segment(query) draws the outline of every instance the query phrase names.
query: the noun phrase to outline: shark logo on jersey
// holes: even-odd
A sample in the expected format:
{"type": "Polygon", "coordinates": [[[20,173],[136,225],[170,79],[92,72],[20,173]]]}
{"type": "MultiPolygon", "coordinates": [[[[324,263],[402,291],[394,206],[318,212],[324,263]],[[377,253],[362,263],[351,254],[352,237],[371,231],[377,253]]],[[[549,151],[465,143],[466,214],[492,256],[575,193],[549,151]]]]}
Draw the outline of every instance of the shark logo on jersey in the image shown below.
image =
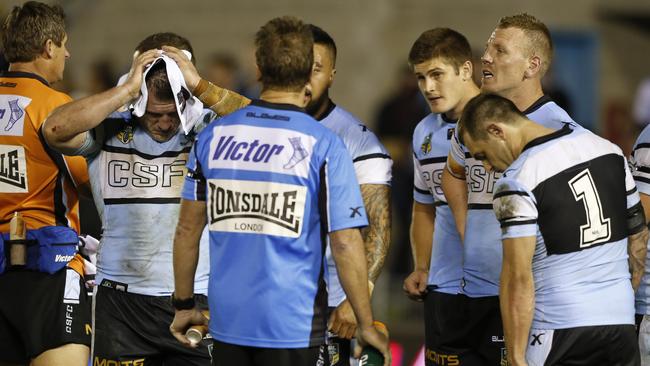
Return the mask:
{"type": "Polygon", "coordinates": [[[307,150],[304,147],[301,142],[301,137],[288,138],[294,150],[292,155],[290,159],[283,167],[285,169],[290,169],[292,168],[301,161],[305,159],[309,154],[307,150]]]}
{"type": "Polygon", "coordinates": [[[432,145],[431,146],[432,133],[429,133],[425,138],[421,146],[421,150],[423,154],[427,154],[431,151],[432,145]]]}
{"type": "Polygon", "coordinates": [[[129,125],[127,125],[123,130],[118,133],[117,138],[118,140],[124,144],[128,144],[129,142],[133,140],[133,126],[129,125]]]}

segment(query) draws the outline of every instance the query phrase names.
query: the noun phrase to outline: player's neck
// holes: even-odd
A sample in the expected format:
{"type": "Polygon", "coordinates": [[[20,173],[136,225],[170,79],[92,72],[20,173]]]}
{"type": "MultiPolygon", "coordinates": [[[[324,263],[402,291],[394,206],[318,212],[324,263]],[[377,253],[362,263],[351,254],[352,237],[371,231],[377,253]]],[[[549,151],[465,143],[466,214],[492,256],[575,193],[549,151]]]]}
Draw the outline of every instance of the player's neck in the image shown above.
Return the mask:
{"type": "Polygon", "coordinates": [[[445,117],[452,120],[459,120],[466,105],[469,101],[480,93],[480,90],[472,80],[467,86],[464,95],[453,109],[444,113],[445,117]]]}
{"type": "Polygon", "coordinates": [[[313,111],[309,111],[309,108],[308,110],[309,114],[315,119],[320,121],[325,114],[330,108],[330,107],[332,103],[326,91],[326,94],[322,96],[322,101],[315,107],[313,111]]]}
{"type": "Polygon", "coordinates": [[[37,75],[51,83],[48,79],[48,67],[37,60],[36,61],[26,62],[16,62],[9,65],[8,71],[13,72],[20,72],[29,73],[37,75]]]}
{"type": "Polygon", "coordinates": [[[512,101],[516,106],[522,112],[526,110],[531,106],[540,98],[544,95],[541,84],[538,80],[527,80],[522,83],[521,87],[512,90],[508,92],[503,94],[502,96],[512,101]]]}
{"type": "Polygon", "coordinates": [[[296,92],[279,90],[269,89],[265,89],[261,91],[260,98],[262,100],[270,103],[283,104],[289,104],[297,106],[303,109],[306,105],[307,100],[304,87],[302,90],[296,92]]]}
{"type": "Polygon", "coordinates": [[[532,141],[536,139],[550,134],[556,132],[555,130],[546,127],[537,123],[531,122],[533,121],[525,121],[526,125],[524,128],[521,128],[522,133],[522,137],[519,148],[519,154],[523,149],[527,145],[532,141]]]}

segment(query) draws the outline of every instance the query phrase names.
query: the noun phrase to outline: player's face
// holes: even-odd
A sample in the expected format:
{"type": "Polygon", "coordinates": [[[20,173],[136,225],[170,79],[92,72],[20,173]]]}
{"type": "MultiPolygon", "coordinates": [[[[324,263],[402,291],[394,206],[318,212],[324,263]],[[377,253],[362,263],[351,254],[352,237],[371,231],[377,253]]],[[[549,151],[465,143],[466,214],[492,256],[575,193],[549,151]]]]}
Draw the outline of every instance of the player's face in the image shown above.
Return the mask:
{"type": "Polygon", "coordinates": [[[177,131],[180,125],[180,119],[178,115],[174,101],[164,101],[160,100],[150,93],[148,98],[146,111],[140,119],[140,122],[150,136],[155,140],[159,142],[165,142],[172,138],[177,131]]]}
{"type": "Polygon", "coordinates": [[[473,140],[468,133],[463,133],[463,140],[465,145],[474,159],[480,161],[488,172],[492,171],[503,172],[514,161],[506,146],[505,141],[496,138],[489,133],[486,138],[473,140]]]}
{"type": "Polygon", "coordinates": [[[505,97],[509,97],[512,90],[520,86],[524,78],[524,74],[528,66],[528,58],[525,50],[528,40],[524,33],[521,29],[511,27],[503,29],[498,28],[494,30],[487,42],[485,51],[482,57],[482,82],[481,91],[498,94],[505,97]]]}
{"type": "Polygon", "coordinates": [[[334,62],[332,53],[325,45],[319,44],[314,44],[314,62],[310,80],[311,88],[311,99],[307,107],[308,111],[315,109],[323,103],[325,98],[327,98],[327,90],[332,86],[334,71],[334,62]]]}
{"type": "Polygon", "coordinates": [[[460,102],[463,96],[463,77],[462,73],[444,59],[438,57],[413,66],[413,70],[417,79],[419,88],[422,94],[428,102],[430,108],[433,113],[445,113],[454,110],[460,102]]]}
{"type": "Polygon", "coordinates": [[[65,35],[60,47],[54,44],[52,49],[53,71],[52,80],[48,80],[53,83],[62,80],[64,72],[66,59],[70,57],[70,54],[66,47],[67,43],[67,35],[65,35]]]}

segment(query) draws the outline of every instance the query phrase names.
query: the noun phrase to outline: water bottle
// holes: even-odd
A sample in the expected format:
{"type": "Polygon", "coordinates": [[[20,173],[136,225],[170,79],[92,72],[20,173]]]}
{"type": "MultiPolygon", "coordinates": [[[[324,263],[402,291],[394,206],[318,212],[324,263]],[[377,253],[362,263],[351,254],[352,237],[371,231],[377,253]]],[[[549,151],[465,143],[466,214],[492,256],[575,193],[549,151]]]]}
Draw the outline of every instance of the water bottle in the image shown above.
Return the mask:
{"type": "MultiPolygon", "coordinates": [[[[382,353],[374,347],[367,344],[363,349],[359,361],[359,366],[383,366],[384,362],[384,358],[382,353]]],[[[374,321],[373,326],[379,331],[384,334],[388,337],[388,331],[384,323],[378,321],[374,321]]]]}
{"type": "MultiPolygon", "coordinates": [[[[208,326],[204,325],[192,325],[186,332],[185,336],[190,342],[193,347],[200,343],[205,336],[208,332],[208,326]]],[[[210,315],[208,310],[201,310],[202,314],[209,319],[210,315]]]]}

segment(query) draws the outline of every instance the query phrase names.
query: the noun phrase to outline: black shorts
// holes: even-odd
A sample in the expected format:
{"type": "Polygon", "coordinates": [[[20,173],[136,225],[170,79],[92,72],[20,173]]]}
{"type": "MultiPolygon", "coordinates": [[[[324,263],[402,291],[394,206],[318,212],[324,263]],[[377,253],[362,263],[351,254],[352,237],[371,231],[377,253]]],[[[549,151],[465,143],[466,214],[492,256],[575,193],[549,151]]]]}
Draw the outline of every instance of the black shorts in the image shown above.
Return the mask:
{"type": "Polygon", "coordinates": [[[26,363],[43,352],[68,344],[80,344],[90,346],[91,334],[90,300],[87,295],[83,279],[73,269],[65,268],[53,274],[22,270],[10,271],[0,275],[0,361],[11,363],[26,363]]]}
{"type": "Polygon", "coordinates": [[[264,348],[234,345],[214,340],[214,346],[212,352],[213,361],[212,366],[309,366],[316,365],[319,356],[320,346],[316,346],[307,348],[289,349],[264,348]]]}
{"type": "MultiPolygon", "coordinates": [[[[498,296],[481,297],[473,298],[464,295],[460,295],[464,304],[460,306],[460,310],[464,315],[465,321],[460,338],[467,349],[460,348],[458,356],[461,365],[468,366],[478,365],[483,366],[501,365],[507,363],[502,321],[501,317],[499,300],[498,296]]],[[[437,364],[446,365],[450,363],[439,363],[437,364]]]]}
{"type": "MultiPolygon", "coordinates": [[[[132,365],[200,365],[205,366],[210,365],[209,341],[205,340],[195,349],[186,347],[173,337],[169,330],[169,326],[173,320],[175,312],[171,305],[169,296],[150,296],[131,293],[113,289],[120,283],[105,280],[97,288],[93,306],[94,316],[94,341],[93,348],[94,354],[93,365],[126,364],[132,365]],[[112,284],[113,288],[105,287],[108,283],[112,284]]],[[[196,295],[197,306],[202,309],[207,309],[207,300],[205,296],[196,295]]]]}
{"type": "MultiPolygon", "coordinates": [[[[338,337],[336,334],[328,331],[327,341],[325,345],[320,346],[318,361],[315,365],[318,366],[350,366],[350,360],[352,345],[352,340],[338,337]]],[[[328,307],[328,319],[336,308],[334,307],[328,307]]]]}
{"type": "Polygon", "coordinates": [[[526,357],[529,364],[549,366],[553,365],[600,366],[635,366],[640,364],[639,350],[634,325],[608,325],[606,326],[596,326],[582,327],[554,330],[547,330],[531,329],[526,357]]]}
{"type": "Polygon", "coordinates": [[[425,359],[426,365],[448,365],[457,363],[462,355],[469,353],[469,344],[466,338],[464,329],[467,320],[464,308],[466,305],[465,297],[459,294],[453,295],[440,292],[436,292],[434,288],[430,285],[424,299],[425,341],[425,359]]]}

